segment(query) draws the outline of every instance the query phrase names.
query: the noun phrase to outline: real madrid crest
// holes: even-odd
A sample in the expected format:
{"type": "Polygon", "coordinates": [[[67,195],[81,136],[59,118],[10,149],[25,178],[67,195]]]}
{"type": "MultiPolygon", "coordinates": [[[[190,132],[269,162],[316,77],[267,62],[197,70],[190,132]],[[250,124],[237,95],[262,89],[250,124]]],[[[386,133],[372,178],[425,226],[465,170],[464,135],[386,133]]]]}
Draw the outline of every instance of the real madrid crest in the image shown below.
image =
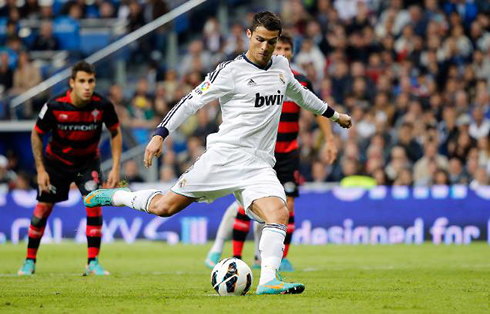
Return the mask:
{"type": "Polygon", "coordinates": [[[284,85],[285,83],[284,75],[281,73],[279,75],[280,82],[281,81],[284,85]]]}

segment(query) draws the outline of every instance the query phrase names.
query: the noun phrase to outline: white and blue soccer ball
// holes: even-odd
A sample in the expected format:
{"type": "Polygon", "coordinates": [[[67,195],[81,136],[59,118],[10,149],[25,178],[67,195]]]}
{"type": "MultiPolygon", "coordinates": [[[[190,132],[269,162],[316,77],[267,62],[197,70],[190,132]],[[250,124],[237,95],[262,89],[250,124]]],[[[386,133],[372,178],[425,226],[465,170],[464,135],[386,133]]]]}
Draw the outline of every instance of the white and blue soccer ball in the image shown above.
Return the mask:
{"type": "Polygon", "coordinates": [[[245,262],[237,258],[226,258],[216,264],[211,273],[211,283],[213,287],[220,296],[230,296],[237,295],[235,296],[245,295],[251,287],[253,278],[251,270],[245,262]]]}

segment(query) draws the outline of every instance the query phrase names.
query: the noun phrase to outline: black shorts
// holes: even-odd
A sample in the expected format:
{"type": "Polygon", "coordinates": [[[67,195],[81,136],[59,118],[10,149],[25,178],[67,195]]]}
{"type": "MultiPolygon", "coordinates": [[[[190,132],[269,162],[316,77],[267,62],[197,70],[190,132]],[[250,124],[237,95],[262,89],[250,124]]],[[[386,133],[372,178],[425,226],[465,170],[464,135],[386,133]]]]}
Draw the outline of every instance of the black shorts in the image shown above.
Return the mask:
{"type": "Polygon", "coordinates": [[[100,168],[100,160],[97,158],[81,166],[69,166],[58,161],[47,158],[44,158],[44,165],[48,174],[49,174],[50,182],[53,187],[49,193],[42,191],[38,188],[38,194],[37,199],[39,202],[54,203],[60,202],[68,199],[69,192],[71,183],[74,182],[83,196],[85,196],[91,192],[101,187],[103,180],[100,168]]]}
{"type": "Polygon", "coordinates": [[[288,153],[275,153],[276,163],[274,169],[276,172],[279,180],[283,186],[287,197],[299,197],[299,192],[298,188],[299,184],[299,153],[298,149],[288,153]]]}

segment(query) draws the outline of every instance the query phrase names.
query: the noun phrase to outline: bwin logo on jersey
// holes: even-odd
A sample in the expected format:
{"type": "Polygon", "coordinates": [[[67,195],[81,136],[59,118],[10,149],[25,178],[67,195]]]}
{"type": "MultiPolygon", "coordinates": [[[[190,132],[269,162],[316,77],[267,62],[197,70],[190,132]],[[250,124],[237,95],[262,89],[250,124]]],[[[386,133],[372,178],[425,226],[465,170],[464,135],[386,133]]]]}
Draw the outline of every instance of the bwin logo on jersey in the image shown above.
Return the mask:
{"type": "Polygon", "coordinates": [[[264,105],[268,106],[275,105],[281,105],[283,101],[285,95],[281,95],[279,89],[277,95],[267,95],[263,96],[259,93],[256,93],[255,104],[254,108],[255,107],[260,107],[264,105]]]}

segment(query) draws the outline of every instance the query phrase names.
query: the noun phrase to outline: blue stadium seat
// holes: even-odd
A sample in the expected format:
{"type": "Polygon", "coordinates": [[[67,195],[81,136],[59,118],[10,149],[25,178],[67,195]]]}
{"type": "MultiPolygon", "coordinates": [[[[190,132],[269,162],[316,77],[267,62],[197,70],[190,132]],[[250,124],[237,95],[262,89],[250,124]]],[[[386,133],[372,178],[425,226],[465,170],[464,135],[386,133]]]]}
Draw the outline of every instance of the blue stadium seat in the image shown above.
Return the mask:
{"type": "Polygon", "coordinates": [[[92,32],[82,31],[80,38],[81,50],[82,54],[88,55],[93,53],[105,47],[111,43],[111,35],[109,31],[104,31],[92,32]]]}
{"type": "Polygon", "coordinates": [[[54,36],[59,40],[60,44],[60,48],[63,50],[76,51],[80,50],[80,25],[78,21],[70,17],[63,16],[56,19],[53,25],[54,36]]]}

